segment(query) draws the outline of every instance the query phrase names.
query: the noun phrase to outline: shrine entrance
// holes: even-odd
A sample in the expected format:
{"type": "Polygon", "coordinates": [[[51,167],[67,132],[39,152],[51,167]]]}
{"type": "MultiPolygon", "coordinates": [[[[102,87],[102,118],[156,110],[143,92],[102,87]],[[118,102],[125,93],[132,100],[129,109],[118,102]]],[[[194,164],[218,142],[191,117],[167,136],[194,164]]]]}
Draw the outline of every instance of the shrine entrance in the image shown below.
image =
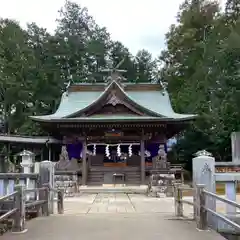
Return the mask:
{"type": "Polygon", "coordinates": [[[97,143],[93,144],[88,144],[88,154],[89,166],[92,167],[100,166],[109,167],[116,167],[120,168],[129,167],[140,167],[141,159],[139,149],[141,144],[137,143],[118,143],[114,144],[108,143],[101,143],[95,144],[97,143]]]}
{"type": "Polygon", "coordinates": [[[81,184],[85,186],[89,184],[105,184],[107,181],[112,183],[117,179],[121,178],[125,185],[129,183],[140,185],[146,184],[146,173],[151,173],[155,169],[167,169],[167,163],[164,157],[159,158],[159,145],[166,156],[166,144],[167,140],[186,128],[190,120],[195,119],[196,115],[177,114],[173,111],[168,93],[160,84],[147,83],[133,84],[130,82],[126,82],[121,70],[116,68],[107,70],[108,75],[102,83],[94,84],[70,84],[63,94],[58,110],[54,114],[46,116],[31,116],[33,120],[40,123],[44,129],[61,140],[66,147],[66,157],[60,156],[61,163],[56,165],[65,170],[73,169],[81,173],[81,184]],[[158,164],[157,159],[163,159],[158,164]],[[65,159],[69,160],[64,162],[65,159]]]}

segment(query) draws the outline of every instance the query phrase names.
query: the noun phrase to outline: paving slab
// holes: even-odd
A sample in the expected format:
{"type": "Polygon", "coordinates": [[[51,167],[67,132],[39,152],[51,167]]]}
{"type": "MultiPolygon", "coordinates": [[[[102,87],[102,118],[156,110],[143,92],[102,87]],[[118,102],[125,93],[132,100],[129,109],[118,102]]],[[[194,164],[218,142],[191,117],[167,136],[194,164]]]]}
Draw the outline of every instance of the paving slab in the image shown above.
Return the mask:
{"type": "Polygon", "coordinates": [[[149,239],[154,240],[193,240],[202,240],[203,238],[206,240],[223,240],[224,238],[214,232],[210,231],[203,232],[197,230],[194,222],[188,221],[175,220],[172,215],[156,214],[128,214],[83,214],[79,216],[58,215],[42,218],[44,217],[37,218],[28,222],[28,231],[23,234],[11,234],[11,233],[1,236],[1,240],[64,240],[68,239],[75,240],[83,239],[90,240],[121,240],[134,240],[132,239],[143,240],[149,239]]]}
{"type": "MultiPolygon", "coordinates": [[[[65,214],[76,215],[86,213],[84,214],[103,213],[162,213],[174,213],[174,198],[157,198],[147,197],[146,195],[134,194],[125,194],[119,193],[103,194],[83,194],[80,196],[72,198],[67,198],[64,203],[65,214]]],[[[192,207],[184,204],[184,212],[186,216],[191,215],[193,211],[192,207]]],[[[191,197],[188,198],[191,200],[191,197]]]]}
{"type": "MultiPolygon", "coordinates": [[[[66,198],[64,202],[64,215],[58,215],[56,214],[49,217],[43,217],[32,220],[27,223],[28,232],[24,234],[8,234],[1,236],[1,240],[64,240],[69,239],[73,240],[77,239],[96,240],[94,239],[103,240],[112,239],[116,240],[124,238],[126,240],[131,239],[149,239],[153,240],[158,239],[165,240],[178,239],[182,239],[186,240],[191,239],[197,240],[202,238],[209,239],[225,239],[214,232],[201,232],[197,230],[194,221],[178,220],[174,217],[174,198],[153,198],[138,194],[108,193],[92,194],[86,193],[72,198],[66,198]]],[[[193,211],[193,207],[184,204],[184,211],[185,215],[192,219],[193,211]]],[[[192,197],[185,197],[186,200],[192,201],[192,197]]],[[[218,209],[224,205],[218,203],[218,209]]]]}
{"type": "MultiPolygon", "coordinates": [[[[112,193],[108,194],[104,193],[96,194],[86,193],[88,194],[82,194],[78,197],[68,198],[64,201],[65,214],[70,214],[76,215],[86,213],[84,214],[103,213],[174,213],[174,199],[170,197],[166,198],[154,198],[139,194],[134,194],[112,193]]],[[[184,211],[184,215],[187,216],[192,217],[193,211],[193,207],[189,205],[185,204],[183,205],[184,211]]],[[[225,213],[226,209],[226,204],[219,201],[217,201],[217,211],[220,213],[225,213]]],[[[189,201],[193,201],[193,197],[184,197],[184,199],[189,201]]]]}

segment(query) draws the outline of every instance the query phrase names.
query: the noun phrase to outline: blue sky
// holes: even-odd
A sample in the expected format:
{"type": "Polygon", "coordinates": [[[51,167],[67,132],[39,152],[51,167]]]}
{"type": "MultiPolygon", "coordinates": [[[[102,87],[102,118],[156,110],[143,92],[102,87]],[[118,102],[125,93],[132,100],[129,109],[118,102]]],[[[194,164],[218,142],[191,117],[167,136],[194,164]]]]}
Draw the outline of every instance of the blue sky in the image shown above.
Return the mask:
{"type": "MultiPolygon", "coordinates": [[[[128,47],[134,55],[139,49],[147,49],[154,57],[158,55],[164,47],[164,35],[168,30],[170,25],[176,21],[175,19],[179,6],[184,0],[139,0],[123,0],[119,1],[113,0],[75,0],[75,2],[88,8],[90,13],[100,25],[106,27],[114,40],[118,40],[128,47]]],[[[64,4],[65,0],[0,0],[0,16],[6,18],[4,17],[12,18],[20,22],[21,26],[25,26],[27,22],[35,22],[40,26],[46,28],[50,31],[53,31],[56,25],[55,20],[58,15],[58,11],[64,4]]]]}

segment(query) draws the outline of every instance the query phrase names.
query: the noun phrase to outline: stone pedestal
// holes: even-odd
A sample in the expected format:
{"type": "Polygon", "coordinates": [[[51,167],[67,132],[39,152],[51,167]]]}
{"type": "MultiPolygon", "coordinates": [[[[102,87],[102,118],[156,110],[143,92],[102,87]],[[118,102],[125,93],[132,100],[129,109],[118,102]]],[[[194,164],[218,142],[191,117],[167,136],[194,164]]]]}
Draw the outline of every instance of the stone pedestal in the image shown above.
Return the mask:
{"type": "MultiPolygon", "coordinates": [[[[55,165],[53,162],[49,161],[43,161],[42,163],[41,161],[39,168],[40,179],[40,183],[41,187],[43,184],[48,184],[48,185],[50,189],[54,189],[54,169],[55,169],[54,165],[55,165]]],[[[50,205],[49,207],[51,215],[53,212],[54,194],[54,192],[52,191],[50,191],[50,205]]]]}
{"type": "MultiPolygon", "coordinates": [[[[215,175],[215,158],[211,156],[211,154],[204,150],[197,153],[195,158],[193,158],[192,166],[193,170],[193,186],[196,190],[196,185],[199,184],[203,184],[206,186],[206,190],[210,192],[215,193],[216,192],[215,175]]],[[[206,201],[206,206],[214,211],[216,211],[216,199],[209,197],[208,197],[206,201]]],[[[210,216],[210,213],[209,216],[209,222],[212,226],[215,224],[214,217],[210,216]]],[[[194,209],[195,213],[196,209],[194,209]]]]}

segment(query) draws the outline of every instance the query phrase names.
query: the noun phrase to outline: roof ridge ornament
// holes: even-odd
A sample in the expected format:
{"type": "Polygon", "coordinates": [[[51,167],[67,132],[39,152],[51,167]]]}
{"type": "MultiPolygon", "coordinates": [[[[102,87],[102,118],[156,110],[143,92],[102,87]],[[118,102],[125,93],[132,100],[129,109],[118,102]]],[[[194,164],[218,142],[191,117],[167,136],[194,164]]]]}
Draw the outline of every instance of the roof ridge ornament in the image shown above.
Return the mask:
{"type": "Polygon", "coordinates": [[[64,85],[66,86],[65,89],[66,94],[68,95],[68,91],[71,86],[73,82],[73,76],[70,74],[69,73],[68,82],[65,82],[64,85]]]}
{"type": "Polygon", "coordinates": [[[122,73],[124,73],[128,71],[124,69],[119,69],[120,66],[124,63],[125,59],[124,57],[115,67],[105,68],[107,69],[102,69],[101,72],[105,72],[109,74],[109,75],[106,79],[107,84],[111,83],[111,82],[115,81],[119,83],[123,82],[121,81],[125,81],[127,80],[123,75],[122,77],[122,73]]]}

